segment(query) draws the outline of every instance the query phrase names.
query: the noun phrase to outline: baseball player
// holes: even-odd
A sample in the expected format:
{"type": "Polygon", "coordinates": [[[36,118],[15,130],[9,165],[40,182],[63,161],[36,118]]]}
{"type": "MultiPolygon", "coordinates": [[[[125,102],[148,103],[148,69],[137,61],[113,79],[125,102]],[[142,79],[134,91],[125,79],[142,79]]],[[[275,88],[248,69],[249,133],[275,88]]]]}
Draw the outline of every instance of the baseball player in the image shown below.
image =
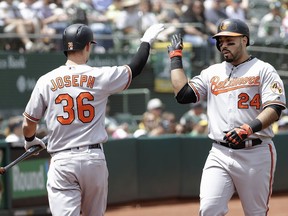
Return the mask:
{"type": "Polygon", "coordinates": [[[226,19],[219,24],[217,33],[212,37],[216,39],[216,46],[223,56],[224,62],[213,65],[201,71],[200,75],[194,77],[188,81],[183,70],[182,61],[182,51],[183,45],[181,35],[173,35],[168,50],[171,61],[171,78],[177,102],[182,104],[193,103],[207,99],[207,111],[209,122],[209,137],[213,143],[205,164],[202,175],[200,189],[200,205],[199,216],[218,216],[228,214],[228,202],[236,191],[241,201],[245,216],[267,216],[269,200],[272,192],[272,186],[276,162],[276,150],[272,141],[273,133],[270,125],[279,119],[282,110],[286,108],[286,101],[284,92],[283,83],[274,67],[248,54],[247,47],[249,43],[249,28],[244,22],[237,19],[226,19]]]}
{"type": "Polygon", "coordinates": [[[128,65],[109,67],[91,67],[86,64],[89,58],[93,46],[95,43],[91,29],[87,26],[82,24],[74,24],[67,27],[63,33],[63,48],[67,59],[66,63],[39,78],[29,100],[24,113],[23,131],[25,139],[25,150],[34,145],[40,145],[46,148],[43,142],[35,136],[37,124],[44,116],[50,136],[48,141],[47,150],[52,156],[48,174],[47,187],[50,209],[53,216],[66,216],[70,215],[77,216],[81,211],[83,216],[103,216],[106,208],[108,177],[108,172],[102,143],[106,142],[108,137],[105,128],[105,106],[110,95],[127,89],[132,79],[141,73],[148,59],[151,44],[159,33],[164,29],[163,24],[152,25],[146,31],[141,39],[140,47],[128,65]]]}

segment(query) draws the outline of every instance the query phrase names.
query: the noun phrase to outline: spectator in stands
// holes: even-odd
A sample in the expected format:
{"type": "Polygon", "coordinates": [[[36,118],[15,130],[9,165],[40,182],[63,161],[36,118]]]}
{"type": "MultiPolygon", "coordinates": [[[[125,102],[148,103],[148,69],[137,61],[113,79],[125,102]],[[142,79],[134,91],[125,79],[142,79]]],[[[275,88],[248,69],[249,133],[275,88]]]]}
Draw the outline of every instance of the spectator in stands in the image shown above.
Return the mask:
{"type": "Polygon", "coordinates": [[[8,121],[8,126],[6,130],[6,136],[5,141],[8,143],[10,143],[12,147],[23,147],[24,145],[24,138],[22,130],[23,117],[21,116],[12,116],[14,117],[10,117],[8,121]]]}
{"type": "Polygon", "coordinates": [[[180,19],[180,22],[188,25],[184,25],[181,33],[183,36],[183,41],[186,42],[191,43],[193,48],[194,54],[193,65],[205,66],[210,65],[212,59],[211,54],[214,49],[214,40],[211,39],[211,36],[216,33],[217,29],[216,25],[206,20],[204,13],[205,8],[204,7],[203,2],[199,0],[194,0],[189,6],[187,10],[180,19]],[[211,48],[213,44],[213,49],[211,48]]]}
{"type": "MultiPolygon", "coordinates": [[[[24,50],[28,51],[32,50],[34,46],[33,42],[29,37],[29,33],[32,33],[31,28],[28,28],[29,24],[24,20],[23,20],[21,15],[17,6],[17,4],[14,4],[13,0],[8,0],[6,1],[1,1],[0,4],[0,23],[2,23],[4,33],[16,33],[19,37],[24,46],[24,50]]],[[[22,46],[22,44],[19,45],[15,42],[18,41],[13,38],[13,42],[11,43],[7,43],[5,48],[6,50],[15,49],[20,49],[22,46]]]]}
{"type": "Polygon", "coordinates": [[[161,125],[163,128],[164,129],[163,134],[175,134],[176,132],[176,128],[177,122],[176,117],[174,113],[169,111],[165,111],[164,113],[163,111],[161,125]]]}
{"type": "Polygon", "coordinates": [[[162,101],[158,98],[152,98],[154,99],[150,99],[147,104],[147,111],[148,111],[154,114],[158,120],[161,119],[162,119],[162,115],[164,111],[164,105],[162,101]]]}
{"type": "Polygon", "coordinates": [[[121,41],[119,47],[122,51],[130,52],[136,49],[138,44],[138,39],[140,35],[140,15],[139,10],[140,0],[123,0],[121,6],[122,6],[122,10],[119,15],[115,20],[115,26],[117,33],[121,39],[121,41]]]}
{"type": "Polygon", "coordinates": [[[206,107],[204,102],[197,102],[199,103],[194,103],[190,104],[190,108],[187,112],[182,115],[179,122],[182,125],[185,127],[185,131],[188,133],[192,132],[195,124],[196,124],[202,120],[206,120],[207,122],[208,118],[206,112],[206,107]]]}
{"type": "Polygon", "coordinates": [[[152,5],[150,1],[151,0],[145,0],[140,3],[140,22],[140,29],[142,35],[146,30],[147,28],[153,24],[158,23],[158,20],[156,16],[152,11],[152,5]]]}
{"type": "Polygon", "coordinates": [[[156,15],[158,22],[163,23],[169,23],[169,25],[167,25],[165,30],[160,33],[157,38],[158,40],[163,41],[168,41],[170,36],[177,31],[177,24],[179,24],[179,19],[183,14],[183,0],[170,0],[166,1],[162,0],[152,0],[152,12],[156,15]]]}
{"type": "MultiPolygon", "coordinates": [[[[153,130],[152,136],[153,135],[159,135],[164,133],[164,129],[161,125],[162,120],[163,122],[163,117],[162,117],[164,110],[164,105],[162,101],[158,98],[153,98],[149,100],[147,104],[146,111],[143,115],[142,121],[138,124],[138,129],[143,130],[147,130],[145,124],[146,122],[144,121],[148,118],[152,118],[152,117],[156,119],[157,127],[157,129],[153,130]],[[152,115],[148,115],[148,113],[152,113],[152,115]]],[[[136,133],[140,133],[139,131],[136,133]]],[[[150,129],[150,127],[147,128],[150,129]]]]}
{"type": "MultiPolygon", "coordinates": [[[[24,21],[26,29],[28,29],[29,32],[38,35],[41,33],[41,26],[40,21],[37,17],[37,12],[36,8],[34,8],[33,4],[37,1],[35,0],[21,0],[18,5],[17,5],[22,18],[24,21]]],[[[35,37],[34,42],[37,43],[38,38],[36,38],[35,37]]]]}
{"type": "Polygon", "coordinates": [[[184,125],[183,125],[178,122],[175,127],[175,131],[176,129],[175,133],[176,135],[187,134],[188,133],[187,130],[184,125]]]}
{"type": "Polygon", "coordinates": [[[260,21],[259,27],[258,30],[258,37],[263,38],[271,37],[272,38],[279,38],[281,34],[282,23],[281,6],[281,2],[278,1],[270,3],[269,8],[270,8],[270,12],[263,17],[260,21]]]}
{"type": "Polygon", "coordinates": [[[64,9],[62,4],[51,3],[51,0],[41,0],[39,1],[38,1],[33,4],[33,8],[37,11],[36,15],[40,22],[40,29],[41,34],[46,35],[47,35],[38,45],[39,49],[41,49],[41,51],[48,51],[52,49],[55,50],[59,50],[61,49],[60,45],[61,41],[60,40],[55,38],[55,35],[58,34],[62,33],[67,26],[68,26],[70,17],[68,15],[64,9]]]}
{"type": "Polygon", "coordinates": [[[127,138],[132,136],[132,135],[129,129],[129,124],[125,122],[121,124],[120,124],[112,134],[111,137],[115,139],[122,139],[127,138]]]}
{"type": "Polygon", "coordinates": [[[206,120],[200,120],[198,123],[194,124],[192,131],[188,134],[190,135],[193,136],[207,136],[208,134],[208,121],[206,120]]]}
{"type": "Polygon", "coordinates": [[[97,46],[95,46],[95,52],[98,53],[103,53],[108,52],[114,48],[113,31],[113,18],[112,18],[108,15],[108,11],[109,7],[113,4],[112,0],[105,1],[101,0],[92,0],[91,5],[92,6],[88,8],[86,12],[88,21],[88,24],[97,38],[97,46]]]}
{"type": "Polygon", "coordinates": [[[204,10],[205,17],[207,21],[212,23],[217,26],[221,21],[228,18],[228,17],[225,10],[226,4],[224,0],[209,0],[210,4],[212,4],[208,7],[205,7],[205,12],[204,10]]]}
{"type": "Polygon", "coordinates": [[[133,137],[148,136],[156,136],[160,135],[164,133],[164,131],[163,127],[161,127],[159,120],[155,114],[151,112],[146,111],[142,116],[141,123],[138,125],[142,125],[133,133],[133,137]]]}
{"type": "Polygon", "coordinates": [[[246,21],[246,12],[244,8],[242,6],[242,0],[232,0],[228,6],[226,8],[226,13],[229,19],[230,18],[235,19],[239,19],[243,21],[246,21]]]}

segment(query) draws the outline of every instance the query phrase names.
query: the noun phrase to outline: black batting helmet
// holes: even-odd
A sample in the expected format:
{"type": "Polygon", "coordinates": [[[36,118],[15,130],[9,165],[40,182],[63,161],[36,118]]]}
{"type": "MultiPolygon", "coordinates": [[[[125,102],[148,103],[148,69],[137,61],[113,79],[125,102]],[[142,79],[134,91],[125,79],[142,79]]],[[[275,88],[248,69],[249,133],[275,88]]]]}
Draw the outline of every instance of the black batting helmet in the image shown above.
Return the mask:
{"type": "Polygon", "coordinates": [[[65,55],[67,56],[67,51],[71,51],[80,50],[84,49],[84,48],[89,42],[95,44],[97,43],[93,40],[93,33],[92,31],[87,25],[83,24],[73,24],[69,26],[64,30],[62,39],[63,41],[63,50],[65,55]]]}
{"type": "Polygon", "coordinates": [[[249,29],[246,23],[245,23],[239,19],[225,19],[218,25],[217,34],[216,34],[212,37],[217,41],[216,45],[218,49],[219,50],[220,50],[219,48],[218,37],[223,36],[246,36],[248,39],[247,46],[249,46],[249,29]]]}

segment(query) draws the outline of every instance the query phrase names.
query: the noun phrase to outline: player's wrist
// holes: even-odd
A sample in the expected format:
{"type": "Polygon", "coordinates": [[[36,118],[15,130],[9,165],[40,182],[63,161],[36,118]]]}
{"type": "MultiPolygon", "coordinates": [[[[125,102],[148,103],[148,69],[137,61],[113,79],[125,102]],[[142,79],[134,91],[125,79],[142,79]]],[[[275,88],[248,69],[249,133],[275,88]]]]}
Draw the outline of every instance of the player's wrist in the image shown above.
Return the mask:
{"type": "Polygon", "coordinates": [[[247,124],[251,128],[252,132],[253,133],[257,133],[255,132],[261,131],[263,126],[261,121],[260,120],[256,118],[256,119],[247,124]]]}
{"type": "Polygon", "coordinates": [[[25,141],[30,142],[31,142],[35,139],[36,135],[34,134],[33,136],[29,137],[24,136],[25,140],[25,141]]]}
{"type": "Polygon", "coordinates": [[[172,58],[171,59],[171,70],[178,69],[183,69],[182,57],[180,56],[176,56],[172,58]]]}
{"type": "Polygon", "coordinates": [[[248,136],[249,136],[254,133],[253,132],[253,131],[251,127],[247,124],[244,124],[240,126],[240,128],[246,131],[247,135],[248,136]]]}

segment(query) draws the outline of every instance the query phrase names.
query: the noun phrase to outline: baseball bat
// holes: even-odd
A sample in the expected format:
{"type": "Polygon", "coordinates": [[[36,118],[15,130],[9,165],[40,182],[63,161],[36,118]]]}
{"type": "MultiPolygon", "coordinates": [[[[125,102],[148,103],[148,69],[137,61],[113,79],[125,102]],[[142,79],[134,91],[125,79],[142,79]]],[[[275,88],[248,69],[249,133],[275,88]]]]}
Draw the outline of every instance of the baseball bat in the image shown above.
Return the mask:
{"type": "MultiPolygon", "coordinates": [[[[26,151],[21,155],[13,161],[4,167],[0,167],[0,172],[1,176],[3,174],[9,169],[20,162],[27,159],[35,154],[37,154],[44,149],[39,145],[35,145],[33,146],[32,146],[26,151]]],[[[48,137],[46,136],[45,136],[42,140],[46,145],[48,141],[48,137]]]]}

